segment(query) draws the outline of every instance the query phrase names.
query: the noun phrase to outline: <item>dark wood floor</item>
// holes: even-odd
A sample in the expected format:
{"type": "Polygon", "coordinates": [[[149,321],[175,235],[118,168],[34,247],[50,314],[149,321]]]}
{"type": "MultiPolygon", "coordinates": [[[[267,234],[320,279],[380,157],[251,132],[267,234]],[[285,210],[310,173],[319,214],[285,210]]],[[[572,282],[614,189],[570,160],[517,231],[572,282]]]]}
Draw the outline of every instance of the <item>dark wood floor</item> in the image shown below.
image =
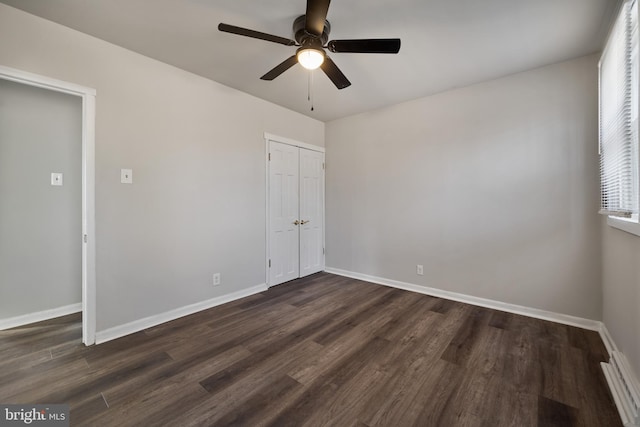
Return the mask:
{"type": "Polygon", "coordinates": [[[605,347],[595,332],[375,285],[323,273],[270,289],[271,290],[88,349],[80,343],[81,327],[78,315],[0,332],[0,403],[70,403],[72,425],[105,426],[242,426],[491,426],[621,426],[598,362],[607,360],[605,347]]]}

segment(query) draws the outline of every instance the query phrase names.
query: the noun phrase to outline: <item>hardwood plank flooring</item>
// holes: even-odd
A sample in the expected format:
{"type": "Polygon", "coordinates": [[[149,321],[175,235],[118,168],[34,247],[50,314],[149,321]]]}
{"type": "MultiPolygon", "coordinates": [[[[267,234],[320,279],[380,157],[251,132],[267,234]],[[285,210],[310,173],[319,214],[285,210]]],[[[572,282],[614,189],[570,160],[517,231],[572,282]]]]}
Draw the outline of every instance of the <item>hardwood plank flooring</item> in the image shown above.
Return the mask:
{"type": "Polygon", "coordinates": [[[0,332],[0,403],[69,403],[72,426],[401,426],[564,426],[618,427],[621,423],[598,362],[607,361],[606,349],[596,332],[385,287],[323,272],[272,288],[267,291],[93,347],[81,345],[81,318],[73,315],[0,332]]]}

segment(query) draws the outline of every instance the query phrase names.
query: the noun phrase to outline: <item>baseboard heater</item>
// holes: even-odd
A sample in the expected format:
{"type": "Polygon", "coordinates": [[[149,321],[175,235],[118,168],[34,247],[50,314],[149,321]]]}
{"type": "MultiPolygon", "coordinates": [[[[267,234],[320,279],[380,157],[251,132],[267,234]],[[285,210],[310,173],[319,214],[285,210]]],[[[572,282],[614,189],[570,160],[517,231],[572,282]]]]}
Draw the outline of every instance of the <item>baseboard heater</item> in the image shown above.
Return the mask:
{"type": "Polygon", "coordinates": [[[622,421],[625,427],[640,427],[640,419],[639,415],[640,405],[640,391],[637,382],[632,373],[625,356],[621,352],[612,351],[609,363],[602,362],[601,365],[622,421]]]}

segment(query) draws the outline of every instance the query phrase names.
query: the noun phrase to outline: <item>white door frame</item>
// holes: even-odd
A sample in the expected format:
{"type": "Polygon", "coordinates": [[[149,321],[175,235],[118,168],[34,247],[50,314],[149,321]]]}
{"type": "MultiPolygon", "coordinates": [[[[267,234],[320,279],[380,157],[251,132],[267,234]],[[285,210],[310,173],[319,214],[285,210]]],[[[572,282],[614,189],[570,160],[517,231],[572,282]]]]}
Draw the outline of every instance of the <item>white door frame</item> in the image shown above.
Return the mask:
{"type": "MultiPolygon", "coordinates": [[[[265,208],[266,210],[266,218],[265,229],[266,233],[265,260],[265,282],[269,288],[270,285],[269,264],[270,255],[269,251],[270,245],[270,220],[269,197],[270,193],[269,164],[269,142],[272,141],[294,146],[314,151],[325,153],[325,148],[318,146],[301,142],[288,138],[279,136],[265,132],[264,134],[265,146],[265,150],[266,198],[265,208]]],[[[326,235],[325,225],[326,219],[323,211],[323,233],[322,237],[323,243],[323,248],[325,245],[325,233],[326,235]]],[[[325,187],[323,184],[323,192],[322,196],[323,200],[323,210],[324,212],[325,200],[325,187]]],[[[324,265],[324,257],[323,259],[323,267],[324,265]]]]}
{"type": "Polygon", "coordinates": [[[0,66],[0,79],[81,97],[82,101],[82,241],[82,340],[86,346],[95,344],[96,315],[95,234],[95,106],[96,90],[94,89],[3,66],[0,66]]]}

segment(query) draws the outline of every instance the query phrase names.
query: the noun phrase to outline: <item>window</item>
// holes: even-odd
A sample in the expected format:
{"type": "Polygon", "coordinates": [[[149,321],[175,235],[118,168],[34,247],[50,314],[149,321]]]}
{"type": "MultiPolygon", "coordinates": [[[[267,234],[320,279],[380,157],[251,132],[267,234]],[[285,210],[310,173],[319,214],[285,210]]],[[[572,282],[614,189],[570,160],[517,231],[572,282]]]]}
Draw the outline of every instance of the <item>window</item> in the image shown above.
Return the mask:
{"type": "Polygon", "coordinates": [[[631,0],[623,3],[622,7],[610,34],[599,64],[599,141],[601,188],[601,206],[600,213],[609,215],[609,224],[640,235],[639,212],[640,181],[639,177],[638,120],[639,77],[638,72],[638,11],[636,0],[631,0]]]}

